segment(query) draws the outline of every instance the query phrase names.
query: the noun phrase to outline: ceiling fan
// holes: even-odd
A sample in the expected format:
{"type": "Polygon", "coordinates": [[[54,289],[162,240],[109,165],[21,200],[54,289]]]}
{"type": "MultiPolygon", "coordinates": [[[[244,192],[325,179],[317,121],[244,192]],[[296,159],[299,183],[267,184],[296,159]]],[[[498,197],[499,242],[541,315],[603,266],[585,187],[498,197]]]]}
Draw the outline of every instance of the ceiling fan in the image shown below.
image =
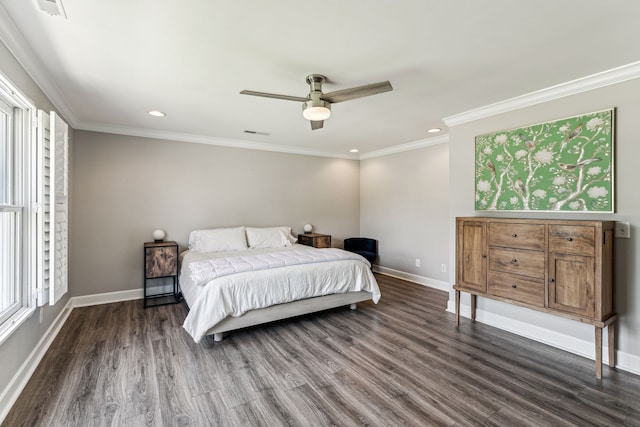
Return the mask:
{"type": "Polygon", "coordinates": [[[311,74],[306,77],[306,81],[310,87],[310,92],[306,98],[245,90],[241,91],[240,94],[302,102],[303,117],[310,121],[312,130],[319,129],[323,127],[324,120],[328,119],[331,113],[331,104],[373,95],[390,91],[393,89],[389,81],[382,82],[325,93],[322,92],[322,85],[326,80],[325,76],[318,74],[311,74]]]}

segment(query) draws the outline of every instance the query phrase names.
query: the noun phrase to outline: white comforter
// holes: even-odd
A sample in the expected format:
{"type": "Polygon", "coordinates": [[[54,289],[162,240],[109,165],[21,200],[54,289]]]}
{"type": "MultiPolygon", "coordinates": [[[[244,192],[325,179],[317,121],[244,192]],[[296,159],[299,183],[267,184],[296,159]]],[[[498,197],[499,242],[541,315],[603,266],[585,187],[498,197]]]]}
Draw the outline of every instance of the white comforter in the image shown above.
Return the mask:
{"type": "MultiPolygon", "coordinates": [[[[367,260],[349,253],[351,259],[300,264],[255,271],[247,271],[218,277],[201,286],[194,282],[189,265],[196,263],[201,263],[207,259],[269,254],[285,251],[297,251],[310,249],[306,246],[294,245],[285,248],[209,253],[187,252],[183,255],[180,282],[182,293],[190,309],[183,326],[196,342],[200,341],[210,329],[228,316],[239,316],[251,310],[302,299],[331,294],[361,291],[371,292],[373,301],[377,303],[380,298],[380,292],[367,260]]],[[[315,251],[324,251],[324,249],[311,249],[315,251]]]]}

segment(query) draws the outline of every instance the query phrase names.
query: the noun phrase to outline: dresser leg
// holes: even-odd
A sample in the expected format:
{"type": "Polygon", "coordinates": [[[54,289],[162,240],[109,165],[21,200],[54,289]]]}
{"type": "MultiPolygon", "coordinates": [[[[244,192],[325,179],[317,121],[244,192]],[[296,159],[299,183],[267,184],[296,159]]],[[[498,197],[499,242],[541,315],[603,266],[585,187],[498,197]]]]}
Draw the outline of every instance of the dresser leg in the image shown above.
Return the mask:
{"type": "Polygon", "coordinates": [[[476,317],[476,308],[477,296],[473,294],[471,294],[471,320],[474,321],[475,321],[476,317]]]}
{"type": "Polygon", "coordinates": [[[595,326],[595,349],[596,355],[595,353],[596,365],[596,379],[602,379],[602,327],[595,326]]]}
{"type": "Polygon", "coordinates": [[[459,326],[460,322],[460,291],[456,289],[455,294],[455,320],[456,326],[459,326]]]}
{"type": "Polygon", "coordinates": [[[616,367],[615,341],[615,334],[616,330],[615,325],[615,321],[608,325],[608,342],[609,364],[610,367],[616,367]]]}

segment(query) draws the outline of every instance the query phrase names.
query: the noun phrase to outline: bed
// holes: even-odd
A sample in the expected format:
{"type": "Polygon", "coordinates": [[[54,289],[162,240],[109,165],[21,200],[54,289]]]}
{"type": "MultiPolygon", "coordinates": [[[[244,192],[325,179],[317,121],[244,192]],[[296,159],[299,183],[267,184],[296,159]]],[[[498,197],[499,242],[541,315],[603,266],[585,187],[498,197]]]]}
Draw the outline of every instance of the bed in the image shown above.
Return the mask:
{"type": "Polygon", "coordinates": [[[242,328],[346,305],[355,310],[357,302],[371,300],[376,304],[380,298],[380,291],[368,261],[359,255],[336,248],[319,249],[297,244],[289,227],[234,227],[230,228],[192,231],[189,237],[189,249],[181,254],[179,283],[184,298],[189,308],[183,327],[197,343],[208,335],[213,335],[215,341],[221,341],[225,333],[242,328]]]}

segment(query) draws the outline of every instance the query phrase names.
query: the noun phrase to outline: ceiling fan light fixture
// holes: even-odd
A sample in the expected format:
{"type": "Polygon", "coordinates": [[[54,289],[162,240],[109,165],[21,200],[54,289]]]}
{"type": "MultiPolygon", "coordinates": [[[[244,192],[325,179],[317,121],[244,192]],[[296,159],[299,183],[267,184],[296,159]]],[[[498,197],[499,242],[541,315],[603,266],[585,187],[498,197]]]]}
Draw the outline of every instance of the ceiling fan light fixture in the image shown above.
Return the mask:
{"type": "Polygon", "coordinates": [[[311,74],[307,76],[306,81],[309,86],[310,91],[306,98],[295,96],[277,94],[247,90],[242,90],[240,94],[285,100],[298,102],[302,102],[303,117],[310,121],[311,129],[315,130],[323,128],[325,120],[331,116],[331,104],[366,97],[394,90],[389,81],[380,82],[357,87],[353,87],[323,94],[322,85],[326,80],[325,76],[318,74],[311,74]]]}
{"type": "Polygon", "coordinates": [[[303,117],[308,120],[313,121],[321,121],[325,120],[329,118],[331,114],[330,105],[328,102],[320,100],[316,101],[312,100],[308,100],[303,105],[303,117]]]}

